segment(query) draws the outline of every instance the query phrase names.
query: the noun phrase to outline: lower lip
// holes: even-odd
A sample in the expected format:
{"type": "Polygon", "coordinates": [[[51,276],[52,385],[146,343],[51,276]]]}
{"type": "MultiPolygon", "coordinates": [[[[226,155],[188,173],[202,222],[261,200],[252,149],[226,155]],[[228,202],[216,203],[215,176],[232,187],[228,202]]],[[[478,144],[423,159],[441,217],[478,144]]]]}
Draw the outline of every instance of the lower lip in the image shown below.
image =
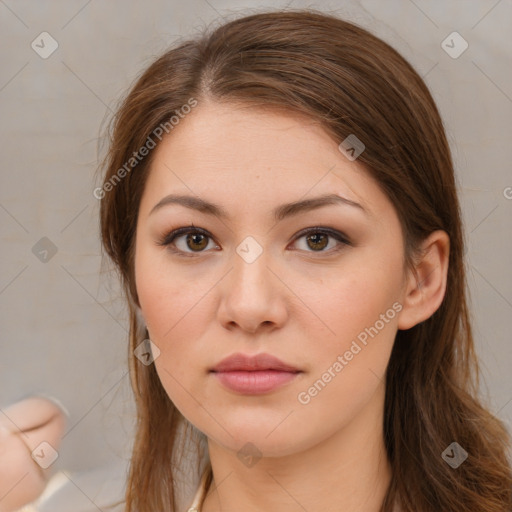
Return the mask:
{"type": "Polygon", "coordinates": [[[260,394],[271,391],[278,388],[294,379],[300,372],[290,372],[274,370],[263,370],[259,371],[240,371],[218,372],[213,372],[222,384],[233,391],[245,394],[260,394]]]}

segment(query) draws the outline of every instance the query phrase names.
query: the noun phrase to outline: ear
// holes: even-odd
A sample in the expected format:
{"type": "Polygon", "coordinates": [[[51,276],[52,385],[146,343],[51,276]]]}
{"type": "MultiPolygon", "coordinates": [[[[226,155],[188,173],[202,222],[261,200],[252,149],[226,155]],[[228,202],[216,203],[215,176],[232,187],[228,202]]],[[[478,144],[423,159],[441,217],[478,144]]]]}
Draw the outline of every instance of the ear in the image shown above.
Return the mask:
{"type": "Polygon", "coordinates": [[[140,307],[136,305],[135,310],[135,314],[137,318],[139,325],[144,326],[146,325],[145,320],[140,307]]]}
{"type": "Polygon", "coordinates": [[[415,263],[414,269],[409,269],[405,281],[402,299],[403,306],[398,319],[398,329],[405,330],[418,324],[432,316],[442,303],[445,294],[448,270],[450,242],[448,234],[442,230],[437,230],[430,234],[421,244],[421,256],[415,263]]]}

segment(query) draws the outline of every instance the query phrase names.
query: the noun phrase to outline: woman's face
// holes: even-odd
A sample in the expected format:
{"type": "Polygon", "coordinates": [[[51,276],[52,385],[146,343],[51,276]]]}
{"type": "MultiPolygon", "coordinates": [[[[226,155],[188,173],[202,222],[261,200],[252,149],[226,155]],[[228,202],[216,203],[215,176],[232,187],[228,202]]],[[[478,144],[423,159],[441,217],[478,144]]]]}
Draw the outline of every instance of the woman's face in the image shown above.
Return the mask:
{"type": "Polygon", "coordinates": [[[150,338],[161,352],[154,362],[163,387],[182,414],[209,438],[229,449],[238,450],[249,442],[269,456],[285,455],[307,449],[335,434],[366,413],[382,406],[384,394],[383,378],[396,333],[404,288],[403,241],[398,217],[390,201],[359,163],[348,159],[329,136],[312,120],[229,105],[201,102],[157,147],[139,210],[135,259],[136,287],[150,338]],[[211,372],[220,361],[236,352],[250,356],[266,352],[295,368],[296,372],[268,371],[211,372]],[[187,203],[170,201],[169,195],[189,198],[187,203]],[[330,203],[319,199],[326,196],[344,198],[330,203]],[[192,226],[189,231],[169,236],[176,229],[192,226]]]}

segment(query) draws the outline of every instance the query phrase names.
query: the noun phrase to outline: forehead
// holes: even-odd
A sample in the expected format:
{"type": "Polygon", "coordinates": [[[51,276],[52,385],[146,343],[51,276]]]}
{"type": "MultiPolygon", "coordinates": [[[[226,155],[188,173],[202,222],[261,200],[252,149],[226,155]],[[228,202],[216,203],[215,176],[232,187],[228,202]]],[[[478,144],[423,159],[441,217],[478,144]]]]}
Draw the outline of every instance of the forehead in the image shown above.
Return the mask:
{"type": "Polygon", "coordinates": [[[208,101],[199,104],[167,137],[157,150],[157,156],[166,156],[174,150],[180,150],[182,158],[192,163],[203,162],[207,164],[204,170],[214,167],[217,162],[221,162],[223,166],[232,167],[249,172],[257,170],[263,165],[288,167],[287,163],[303,159],[328,162],[329,156],[324,153],[335,145],[316,120],[290,112],[285,114],[282,109],[278,111],[237,104],[215,103],[208,101]],[[313,158],[312,151],[316,154],[313,158]]]}
{"type": "Polygon", "coordinates": [[[141,208],[148,212],[165,194],[184,193],[210,199],[216,203],[238,207],[269,210],[284,202],[329,193],[335,193],[362,204],[370,210],[386,205],[377,203],[387,201],[377,184],[363,166],[356,161],[350,161],[338,150],[338,145],[316,120],[296,114],[265,110],[239,105],[202,102],[174,128],[155,149],[141,208]]]}

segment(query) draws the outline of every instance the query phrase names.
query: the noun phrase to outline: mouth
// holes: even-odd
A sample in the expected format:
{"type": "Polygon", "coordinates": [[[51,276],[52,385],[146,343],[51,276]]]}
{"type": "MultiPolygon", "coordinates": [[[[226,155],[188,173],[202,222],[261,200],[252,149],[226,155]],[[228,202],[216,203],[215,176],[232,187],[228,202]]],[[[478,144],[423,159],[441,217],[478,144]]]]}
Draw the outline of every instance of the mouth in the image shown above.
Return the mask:
{"type": "Polygon", "coordinates": [[[295,367],[282,361],[275,357],[264,353],[252,356],[238,353],[224,359],[209,371],[219,380],[222,385],[234,392],[251,395],[267,393],[276,389],[295,379],[302,371],[295,367]]]}
{"type": "Polygon", "coordinates": [[[233,391],[243,394],[260,394],[272,391],[295,379],[300,372],[290,372],[274,370],[259,370],[257,371],[239,371],[213,372],[214,376],[226,387],[233,391]]]}

